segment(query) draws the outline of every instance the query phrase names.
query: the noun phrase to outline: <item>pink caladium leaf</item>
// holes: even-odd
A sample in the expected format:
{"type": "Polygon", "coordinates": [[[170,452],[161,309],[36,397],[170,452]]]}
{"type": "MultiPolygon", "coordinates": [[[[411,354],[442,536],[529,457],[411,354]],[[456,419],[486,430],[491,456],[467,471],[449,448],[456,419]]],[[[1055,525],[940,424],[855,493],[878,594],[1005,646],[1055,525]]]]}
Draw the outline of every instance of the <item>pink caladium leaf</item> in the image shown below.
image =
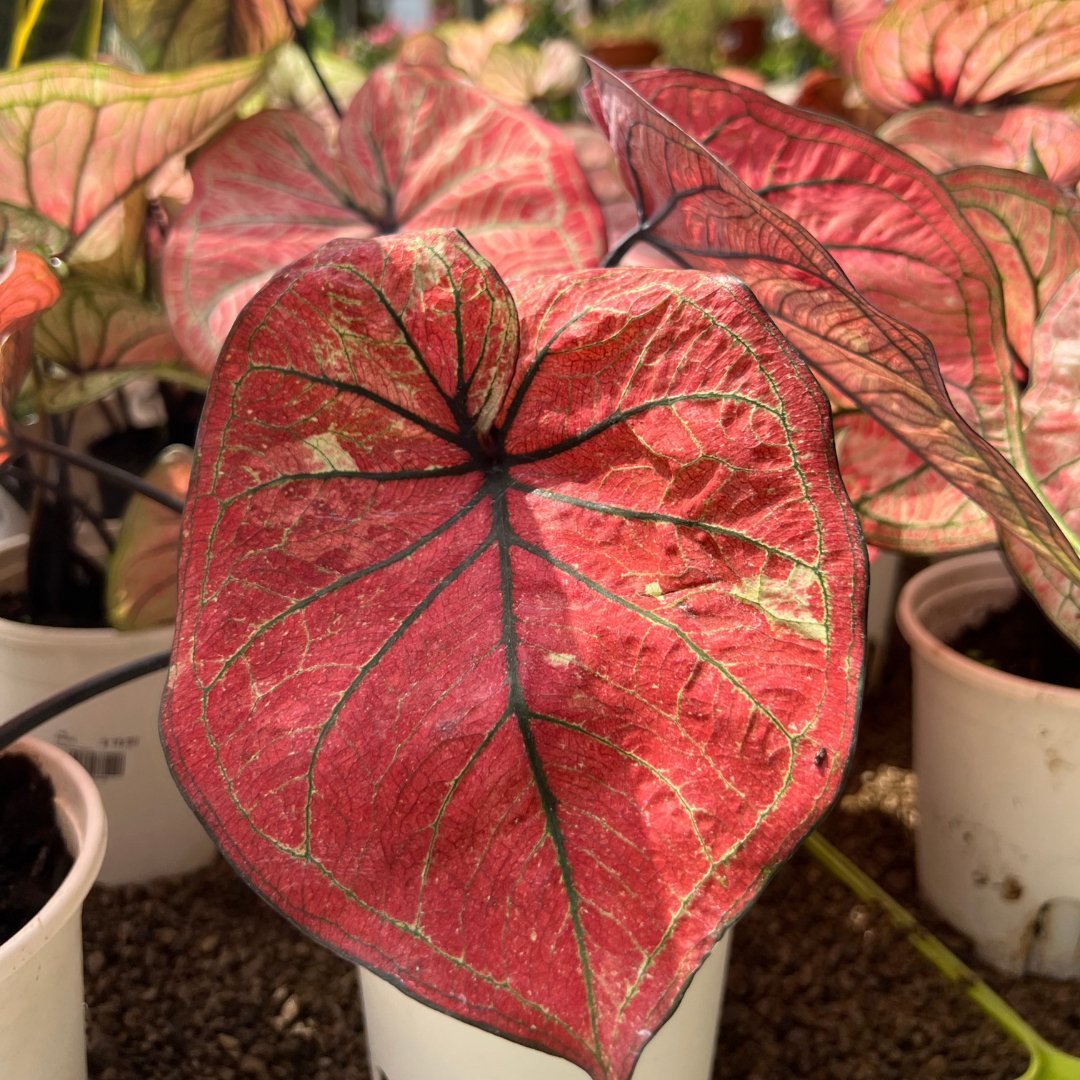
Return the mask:
{"type": "Polygon", "coordinates": [[[1000,278],[1006,304],[1006,327],[1013,351],[1025,367],[1030,365],[1033,335],[1036,319],[1073,271],[1080,265],[1080,199],[1047,180],[1008,170],[974,166],[944,174],[942,180],[989,251],[1000,278]]]}
{"type": "Polygon", "coordinates": [[[886,0],[784,0],[784,7],[801,32],[822,50],[839,61],[843,71],[849,73],[852,68],[856,46],[864,30],[887,9],[886,0]]]}
{"type": "MultiPolygon", "coordinates": [[[[1006,529],[1016,531],[1047,552],[1067,575],[1080,571],[1080,560],[1028,485],[1000,454],[967,428],[946,391],[933,350],[923,335],[871,303],[857,290],[818,241],[770,201],[784,198],[787,183],[764,184],[769,201],[756,194],[705,148],[635,91],[652,73],[634,73],[625,80],[598,68],[590,105],[623,164],[629,187],[638,193],[640,225],[615,252],[643,239],[697,268],[731,271],[743,279],[820,375],[892,432],[1006,529]]],[[[902,201],[915,198],[943,233],[920,262],[913,252],[884,252],[899,272],[936,284],[955,303],[968,305],[990,347],[968,346],[967,402],[987,431],[1021,461],[1018,406],[1003,335],[1000,296],[991,266],[955,207],[929,174],[908,161],[908,182],[892,179],[891,170],[880,167],[881,183],[894,185],[868,212],[851,196],[867,183],[836,182],[850,197],[831,203],[848,228],[852,246],[871,245],[906,215],[902,201]],[[939,273],[937,263],[955,267],[955,278],[939,273]],[[971,239],[952,250],[952,237],[971,239]]],[[[838,124],[818,152],[823,164],[849,157],[863,135],[838,124]]],[[[798,139],[770,140],[765,133],[756,145],[770,149],[766,164],[783,173],[785,154],[796,154],[798,139]]],[[[876,518],[865,523],[878,544],[902,545],[906,521],[901,517],[888,532],[876,518]]],[[[943,514],[940,499],[933,503],[932,520],[966,527],[974,523],[959,496],[953,496],[956,513],[943,514]]],[[[986,522],[960,538],[965,545],[992,538],[986,522]]],[[[784,132],[803,122],[803,114],[786,112],[774,118],[784,132]]],[[[894,289],[912,315],[912,284],[898,279],[894,289]]],[[[952,313],[939,303],[929,316],[946,326],[952,313]]],[[[874,299],[889,303],[888,283],[883,281],[874,299]]],[[[962,351],[953,384],[964,387],[962,351]]],[[[701,99],[698,120],[706,122],[710,111],[701,99]]],[[[821,198],[828,206],[827,182],[821,198]]],[[[742,144],[732,138],[734,155],[742,144]]]]}
{"type": "Polygon", "coordinates": [[[877,132],[879,137],[896,146],[936,173],[968,165],[984,165],[1046,175],[1057,184],[1071,186],[1080,181],[1080,123],[1065,111],[1038,105],[1020,105],[1007,108],[976,113],[943,106],[926,106],[899,114],[886,121],[877,132]]]}
{"type": "MultiPolygon", "coordinates": [[[[1032,469],[1049,504],[1059,511],[1062,525],[1080,550],[1080,270],[1074,270],[1043,309],[1034,332],[1030,381],[1022,399],[1026,446],[1032,469]]],[[[1009,537],[1004,537],[1004,549],[1014,568],[1055,625],[1080,649],[1080,587],[1040,555],[1009,537]]]]}
{"type": "Polygon", "coordinates": [[[265,287],[240,316],[211,381],[183,527],[179,621],[162,717],[165,745],[179,783],[230,859],[269,901],[315,936],[444,1011],[572,1060],[597,1080],[623,1080],[716,940],[835,797],[849,749],[861,682],[865,553],[835,466],[827,404],[812,376],[744,288],[729,278],[684,271],[596,270],[518,280],[514,295],[458,233],[427,232],[369,241],[336,241],[290,266],[265,287]]]}
{"type": "Polygon", "coordinates": [[[13,250],[0,270],[0,465],[10,456],[7,435],[8,415],[15,395],[27,370],[34,320],[56,302],[60,296],[59,281],[46,262],[38,254],[13,250]]]}
{"type": "Polygon", "coordinates": [[[891,113],[930,101],[969,106],[1012,100],[1022,95],[1058,100],[1069,94],[1080,79],[1080,0],[896,0],[863,32],[856,54],[854,74],[860,88],[871,101],[891,113]]]}
{"type": "Polygon", "coordinates": [[[275,271],[329,239],[458,226],[503,275],[596,266],[604,248],[604,222],[568,141],[558,130],[526,110],[502,104],[445,69],[385,65],[375,71],[353,99],[342,122],[337,147],[331,151],[319,126],[297,113],[265,113],[235,126],[202,154],[194,169],[196,192],[167,244],[164,272],[166,306],[185,351],[207,372],[213,365],[226,334],[242,306],[275,271]]]}
{"type": "Polygon", "coordinates": [[[196,390],[205,389],[205,378],[191,371],[174,338],[163,307],[125,287],[91,277],[72,275],[65,283],[61,300],[38,320],[34,336],[34,348],[41,370],[34,391],[35,407],[55,413],[66,412],[108,395],[135,378],[159,378],[196,390]]]}
{"type": "Polygon", "coordinates": [[[226,121],[260,78],[261,60],[245,60],[208,66],[172,75],[141,75],[102,65],[78,63],[50,63],[0,75],[0,210],[6,205],[37,216],[44,229],[62,229],[68,238],[77,238],[171,156],[190,148],[226,121]]]}
{"type": "MultiPolygon", "coordinates": [[[[148,70],[174,70],[229,57],[262,54],[292,37],[292,28],[286,12],[285,0],[109,0],[109,9],[119,32],[138,54],[148,70]]],[[[318,0],[287,0],[290,11],[298,24],[303,25],[318,0]]]]}
{"type": "MultiPolygon", "coordinates": [[[[106,612],[110,625],[119,630],[134,630],[173,623],[177,608],[177,562],[180,537],[180,516],[176,511],[135,492],[131,497],[125,510],[115,548],[110,556],[106,578],[106,612]]],[[[190,447],[175,445],[164,449],[143,477],[154,486],[182,501],[188,490],[193,456],[190,447]]]]}

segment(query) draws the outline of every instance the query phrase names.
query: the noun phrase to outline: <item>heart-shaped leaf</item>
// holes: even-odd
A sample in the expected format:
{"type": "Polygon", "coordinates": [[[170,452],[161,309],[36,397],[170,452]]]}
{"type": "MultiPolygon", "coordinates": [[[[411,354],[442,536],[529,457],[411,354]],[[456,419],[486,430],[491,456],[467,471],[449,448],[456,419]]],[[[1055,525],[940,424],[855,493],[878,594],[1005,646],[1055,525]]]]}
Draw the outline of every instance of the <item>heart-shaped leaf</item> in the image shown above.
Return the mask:
{"type": "Polygon", "coordinates": [[[120,33],[135,50],[148,70],[176,70],[227,57],[248,56],[264,53],[293,36],[284,5],[286,1],[297,23],[303,24],[318,0],[109,0],[110,12],[120,33]]]}
{"type": "Polygon", "coordinates": [[[1065,111],[1037,105],[1021,106],[976,113],[940,106],[928,106],[895,115],[878,130],[879,137],[896,146],[935,172],[941,172],[967,165],[986,165],[1038,174],[1041,169],[1057,184],[1072,186],[1080,179],[1080,124],[1065,111]]]}
{"type": "MultiPolygon", "coordinates": [[[[1000,527],[1016,533],[1045,554],[1066,575],[1080,579],[1080,558],[1028,485],[999,453],[966,426],[946,393],[932,348],[922,335],[870,304],[853,286],[823,247],[801,226],[757,195],[722,163],[615,74],[595,64],[590,107],[620,159],[627,185],[637,195],[640,225],[613,254],[643,239],[698,269],[733,272],[747,283],[787,336],[813,364],[815,371],[924,458],[927,462],[990,513],[1000,527]]],[[[1023,460],[1015,395],[1007,395],[1002,382],[1006,422],[992,418],[1019,462],[1023,460]]],[[[969,284],[982,291],[986,282],[975,276],[969,284]]],[[[830,144],[821,157],[828,161],[836,150],[830,144]]]]}
{"type": "Polygon", "coordinates": [[[37,407],[53,412],[66,412],[108,395],[134,378],[160,378],[201,391],[205,386],[205,379],[190,370],[173,336],[163,307],[121,286],[75,274],[65,282],[62,297],[56,305],[38,320],[34,337],[35,354],[41,363],[41,377],[33,395],[37,407]]]}
{"type": "Polygon", "coordinates": [[[6,435],[9,406],[26,370],[34,320],[60,298],[60,286],[56,276],[40,256],[22,250],[9,253],[6,263],[0,270],[0,465],[9,455],[6,435]]]}
{"type": "MultiPolygon", "coordinates": [[[[1045,307],[1035,327],[1029,384],[1022,398],[1027,449],[1032,468],[1049,503],[1059,509],[1063,526],[1080,550],[1080,270],[1074,271],[1045,307]]],[[[1010,561],[1051,620],[1080,648],[1080,587],[1040,555],[1006,536],[1003,544],[1010,561]]]]}
{"type": "Polygon", "coordinates": [[[865,30],[859,42],[854,67],[855,78],[866,97],[887,111],[895,112],[929,101],[971,106],[1035,95],[1056,100],[1065,97],[1080,79],[1080,2],[1076,0],[896,0],[865,30]]]}
{"type": "Polygon", "coordinates": [[[567,139],[532,113],[500,103],[446,70],[388,65],[375,71],[350,104],[342,123],[336,151],[331,151],[316,123],[296,113],[262,114],[232,128],[201,155],[194,169],[196,192],[167,244],[164,271],[165,300],[180,343],[195,363],[208,372],[240,308],[276,270],[330,239],[445,226],[460,227],[504,275],[596,265],[604,247],[603,222],[567,139]]]}
{"type": "Polygon", "coordinates": [[[0,76],[0,210],[3,204],[36,214],[71,237],[78,237],[101,215],[128,194],[170,156],[190,148],[226,120],[260,77],[261,60],[247,60],[209,66],[173,75],[138,75],[103,65],[61,63],[33,66],[0,76]]]}
{"type": "MultiPolygon", "coordinates": [[[[125,510],[115,548],[110,556],[106,578],[106,613],[111,625],[118,630],[132,630],[168,624],[174,620],[177,608],[177,561],[180,538],[180,514],[139,493],[133,493],[125,510]]],[[[150,484],[181,500],[186,498],[192,465],[192,451],[188,447],[176,445],[165,448],[144,477],[150,484]]]]}
{"type": "Polygon", "coordinates": [[[999,275],[1005,299],[1007,333],[1014,352],[1026,368],[1031,362],[1032,339],[1037,318],[1073,271],[1080,266],[1080,199],[1049,181],[1013,171],[974,166],[945,174],[942,180],[989,251],[999,275]]]}
{"type": "Polygon", "coordinates": [[[458,234],[432,233],[328,245],[285,270],[250,303],[233,331],[211,382],[183,528],[180,616],[162,721],[175,776],[229,858],[268,900],[315,936],[447,1012],[575,1061],[593,1078],[624,1078],[717,938],[832,801],[842,776],[859,695],[866,557],[834,463],[827,403],[808,371],[740,284],[707,274],[626,269],[522,279],[514,296],[458,234]]]}

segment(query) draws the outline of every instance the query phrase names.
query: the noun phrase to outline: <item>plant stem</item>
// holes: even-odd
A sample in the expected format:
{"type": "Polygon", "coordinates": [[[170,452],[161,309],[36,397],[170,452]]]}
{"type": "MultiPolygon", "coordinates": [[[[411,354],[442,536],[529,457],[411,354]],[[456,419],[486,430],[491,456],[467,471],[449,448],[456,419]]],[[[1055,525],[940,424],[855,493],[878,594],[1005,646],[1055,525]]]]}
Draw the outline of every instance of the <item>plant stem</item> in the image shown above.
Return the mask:
{"type": "Polygon", "coordinates": [[[313,57],[305,30],[297,20],[291,8],[290,0],[282,0],[282,4],[294,34],[295,39],[305,56],[331,108],[339,120],[343,117],[343,112],[313,57]]]}
{"type": "Polygon", "coordinates": [[[812,833],[804,843],[804,849],[859,898],[878,906],[915,949],[947,979],[957,984],[976,1005],[1008,1035],[1022,1045],[1036,1058],[1060,1054],[1005,1001],[951,951],[948,947],[852,862],[818,833],[812,833]]]}
{"type": "Polygon", "coordinates": [[[70,448],[23,433],[11,437],[11,441],[20,448],[48,454],[144,496],[177,513],[183,512],[183,501],[161,490],[138,476],[70,448]]]}
{"type": "Polygon", "coordinates": [[[164,651],[123,664],[91,677],[49,697],[0,724],[0,751],[4,750],[16,740],[32,731],[37,727],[87,700],[113,688],[167,667],[171,656],[171,651],[164,651]]]}
{"type": "MultiPolygon", "coordinates": [[[[115,539],[109,531],[104,517],[85,501],[69,491],[65,496],[93,528],[100,538],[107,551],[112,551],[115,547],[115,539]]],[[[60,485],[47,479],[31,470],[10,463],[6,464],[5,471],[16,478],[56,493],[60,492],[60,485]]]]}

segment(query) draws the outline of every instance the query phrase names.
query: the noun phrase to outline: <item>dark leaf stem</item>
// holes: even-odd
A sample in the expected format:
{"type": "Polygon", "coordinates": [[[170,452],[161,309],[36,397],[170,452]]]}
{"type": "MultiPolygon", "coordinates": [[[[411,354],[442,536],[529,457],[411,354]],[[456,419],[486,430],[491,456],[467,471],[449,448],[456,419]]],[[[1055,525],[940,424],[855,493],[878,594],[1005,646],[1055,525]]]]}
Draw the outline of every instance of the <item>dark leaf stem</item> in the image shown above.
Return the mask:
{"type": "Polygon", "coordinates": [[[183,512],[183,501],[165,492],[134,474],[68,447],[23,433],[9,437],[18,448],[48,454],[144,496],[177,513],[183,512]]]}
{"type": "Polygon", "coordinates": [[[31,732],[39,726],[87,700],[116,687],[167,667],[171,656],[171,651],[164,651],[117,666],[71,686],[26,709],[0,724],[0,753],[19,738],[31,732]]]}
{"type": "Polygon", "coordinates": [[[293,31],[296,42],[304,54],[331,108],[339,120],[343,117],[343,111],[332,92],[313,56],[304,27],[300,25],[291,8],[290,0],[282,0],[282,5],[293,31]]]}

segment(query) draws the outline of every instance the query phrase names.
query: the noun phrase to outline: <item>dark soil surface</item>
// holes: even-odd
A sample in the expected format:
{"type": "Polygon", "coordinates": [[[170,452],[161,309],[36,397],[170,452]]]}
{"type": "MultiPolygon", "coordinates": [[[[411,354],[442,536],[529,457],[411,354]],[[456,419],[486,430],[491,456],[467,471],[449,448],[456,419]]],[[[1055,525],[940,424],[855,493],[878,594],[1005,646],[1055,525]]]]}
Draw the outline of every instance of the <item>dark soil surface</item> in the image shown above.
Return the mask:
{"type": "Polygon", "coordinates": [[[27,924],[41,909],[63,881],[73,862],[57,823],[54,807],[54,791],[52,783],[29,757],[23,754],[12,753],[0,756],[0,945],[27,924]]]}
{"type": "Polygon", "coordinates": [[[949,644],[958,652],[1005,672],[1030,679],[1072,688],[1080,688],[1080,660],[1074,647],[1052,627],[1033,600],[1022,593],[1017,602],[1007,609],[990,613],[984,622],[967,629],[949,644]]]}
{"type": "MultiPolygon", "coordinates": [[[[94,890],[85,910],[90,1080],[242,1080],[247,1077],[299,1080],[368,1080],[355,976],[350,965],[311,943],[259,901],[221,863],[167,887],[94,890]]],[[[946,984],[886,923],[804,855],[797,855],[775,878],[736,928],[714,1080],[782,1080],[788,1076],[835,1080],[917,1080],[935,1078],[1011,1080],[1022,1075],[1028,1060],[959,991],[946,984]]],[[[898,643],[882,686],[868,697],[848,791],[823,828],[825,834],[937,933],[1046,1037],[1072,1053],[1080,1054],[1080,986],[1036,978],[1008,979],[977,964],[965,941],[920,904],[915,890],[911,831],[917,793],[911,776],[907,655],[898,643]]]]}

